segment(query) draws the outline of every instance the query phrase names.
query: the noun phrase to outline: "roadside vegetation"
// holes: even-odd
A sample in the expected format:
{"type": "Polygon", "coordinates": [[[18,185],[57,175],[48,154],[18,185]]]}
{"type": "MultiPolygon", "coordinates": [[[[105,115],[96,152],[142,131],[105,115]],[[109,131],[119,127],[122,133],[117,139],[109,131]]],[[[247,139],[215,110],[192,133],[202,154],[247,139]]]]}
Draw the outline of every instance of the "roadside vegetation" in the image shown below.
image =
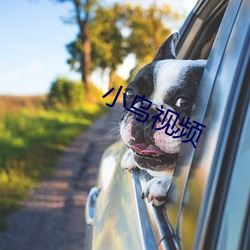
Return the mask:
{"type": "MultiPolygon", "coordinates": [[[[57,99],[57,91],[61,99],[63,95],[56,87],[68,89],[75,85],[72,83],[60,84],[68,81],[60,79],[58,81],[60,86],[54,86],[53,98],[47,98],[47,96],[27,97],[0,96],[0,230],[5,228],[4,219],[7,213],[15,211],[28,196],[29,189],[35,186],[40,177],[50,174],[55,163],[58,157],[69,143],[78,135],[91,125],[94,120],[108,108],[102,98],[102,94],[96,95],[101,99],[90,102],[83,99],[77,104],[73,99],[79,97],[74,90],[68,91],[67,92],[67,98],[64,99],[67,104],[57,99]],[[71,91],[72,97],[68,95],[71,91]]],[[[76,83],[76,89],[80,87],[76,83]]],[[[80,96],[83,93],[79,92],[80,96]]]]}
{"type": "Polygon", "coordinates": [[[65,78],[56,79],[51,86],[50,92],[46,96],[26,97],[0,96],[0,229],[5,229],[4,219],[8,213],[17,209],[28,196],[28,192],[42,176],[50,174],[58,156],[73,139],[93,123],[94,119],[108,109],[105,102],[112,103],[119,87],[125,86],[142,66],[151,61],[162,43],[172,31],[168,25],[169,20],[175,20],[180,18],[179,14],[172,11],[169,5],[155,4],[142,6],[133,4],[131,5],[118,3],[111,5],[103,5],[97,0],[82,1],[64,0],[52,0],[59,3],[70,2],[73,8],[70,12],[69,17],[65,19],[66,23],[78,25],[78,32],[73,41],[66,45],[69,56],[68,63],[72,70],[80,73],[82,82],[74,82],[65,78]],[[102,98],[103,93],[93,87],[90,81],[90,75],[95,72],[101,72],[103,80],[108,73],[109,83],[108,89],[115,88],[110,97],[102,98]],[[118,70],[125,60],[134,54],[135,62],[128,62],[129,78],[125,80],[119,76],[118,70]]]}

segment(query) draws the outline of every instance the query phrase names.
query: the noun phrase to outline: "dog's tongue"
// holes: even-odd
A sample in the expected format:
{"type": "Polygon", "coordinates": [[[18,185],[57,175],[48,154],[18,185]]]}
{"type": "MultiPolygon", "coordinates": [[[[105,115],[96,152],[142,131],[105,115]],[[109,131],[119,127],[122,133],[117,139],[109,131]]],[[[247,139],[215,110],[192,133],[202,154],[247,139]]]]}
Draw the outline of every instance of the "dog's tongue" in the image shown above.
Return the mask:
{"type": "Polygon", "coordinates": [[[156,148],[153,146],[146,143],[136,143],[138,144],[131,145],[130,148],[134,151],[142,155],[161,154],[165,154],[164,153],[160,151],[156,148]]]}

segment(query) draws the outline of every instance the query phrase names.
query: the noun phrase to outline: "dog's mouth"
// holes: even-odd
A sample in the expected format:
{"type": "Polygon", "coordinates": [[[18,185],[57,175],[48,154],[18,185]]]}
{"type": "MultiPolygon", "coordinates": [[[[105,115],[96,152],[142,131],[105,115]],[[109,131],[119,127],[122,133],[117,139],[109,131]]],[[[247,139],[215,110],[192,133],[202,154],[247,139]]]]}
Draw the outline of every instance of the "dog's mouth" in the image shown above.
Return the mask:
{"type": "Polygon", "coordinates": [[[138,143],[136,144],[128,146],[133,150],[134,154],[135,152],[134,158],[139,164],[143,166],[143,168],[148,168],[154,170],[161,170],[175,163],[178,157],[178,153],[174,153],[172,154],[163,152],[163,151],[152,145],[145,143],[138,143]]]}

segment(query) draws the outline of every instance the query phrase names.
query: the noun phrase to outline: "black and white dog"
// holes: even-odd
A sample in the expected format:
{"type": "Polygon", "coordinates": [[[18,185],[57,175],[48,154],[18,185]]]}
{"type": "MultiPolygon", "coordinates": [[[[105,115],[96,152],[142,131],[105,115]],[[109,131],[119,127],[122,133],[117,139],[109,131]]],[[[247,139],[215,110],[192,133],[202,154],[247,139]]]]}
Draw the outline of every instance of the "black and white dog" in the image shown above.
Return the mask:
{"type": "MultiPolygon", "coordinates": [[[[157,109],[165,110],[169,109],[178,113],[182,117],[189,117],[196,93],[206,62],[205,60],[180,60],[176,59],[175,46],[178,39],[178,34],[174,33],[163,43],[153,61],[141,69],[126,89],[126,101],[127,107],[130,107],[136,95],[140,96],[144,95],[146,99],[152,102],[150,109],[146,111],[152,117],[159,113],[157,109]]],[[[123,169],[131,170],[136,167],[146,170],[153,178],[147,182],[142,191],[142,197],[148,197],[148,200],[155,205],[160,205],[164,203],[169,189],[181,144],[181,138],[173,138],[165,133],[164,129],[160,130],[151,129],[154,120],[149,118],[145,123],[140,122],[136,120],[136,115],[130,112],[125,109],[120,126],[120,131],[122,139],[130,149],[124,156],[121,164],[123,169]]],[[[155,127],[164,127],[158,119],[155,127]]],[[[135,107],[141,107],[138,102],[135,107]]],[[[178,123],[176,123],[176,129],[178,129],[178,123]]],[[[164,121],[167,122],[169,117],[164,121]]]]}

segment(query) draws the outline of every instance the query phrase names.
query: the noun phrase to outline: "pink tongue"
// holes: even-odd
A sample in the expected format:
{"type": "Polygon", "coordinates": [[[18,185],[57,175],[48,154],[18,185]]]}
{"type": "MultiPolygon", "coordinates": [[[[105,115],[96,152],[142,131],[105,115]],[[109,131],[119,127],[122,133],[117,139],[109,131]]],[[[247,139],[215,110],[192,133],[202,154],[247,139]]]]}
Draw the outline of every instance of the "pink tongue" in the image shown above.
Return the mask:
{"type": "Polygon", "coordinates": [[[153,146],[145,143],[139,143],[137,144],[131,145],[130,148],[136,152],[142,155],[161,154],[162,154],[164,153],[160,151],[153,146]]]}

